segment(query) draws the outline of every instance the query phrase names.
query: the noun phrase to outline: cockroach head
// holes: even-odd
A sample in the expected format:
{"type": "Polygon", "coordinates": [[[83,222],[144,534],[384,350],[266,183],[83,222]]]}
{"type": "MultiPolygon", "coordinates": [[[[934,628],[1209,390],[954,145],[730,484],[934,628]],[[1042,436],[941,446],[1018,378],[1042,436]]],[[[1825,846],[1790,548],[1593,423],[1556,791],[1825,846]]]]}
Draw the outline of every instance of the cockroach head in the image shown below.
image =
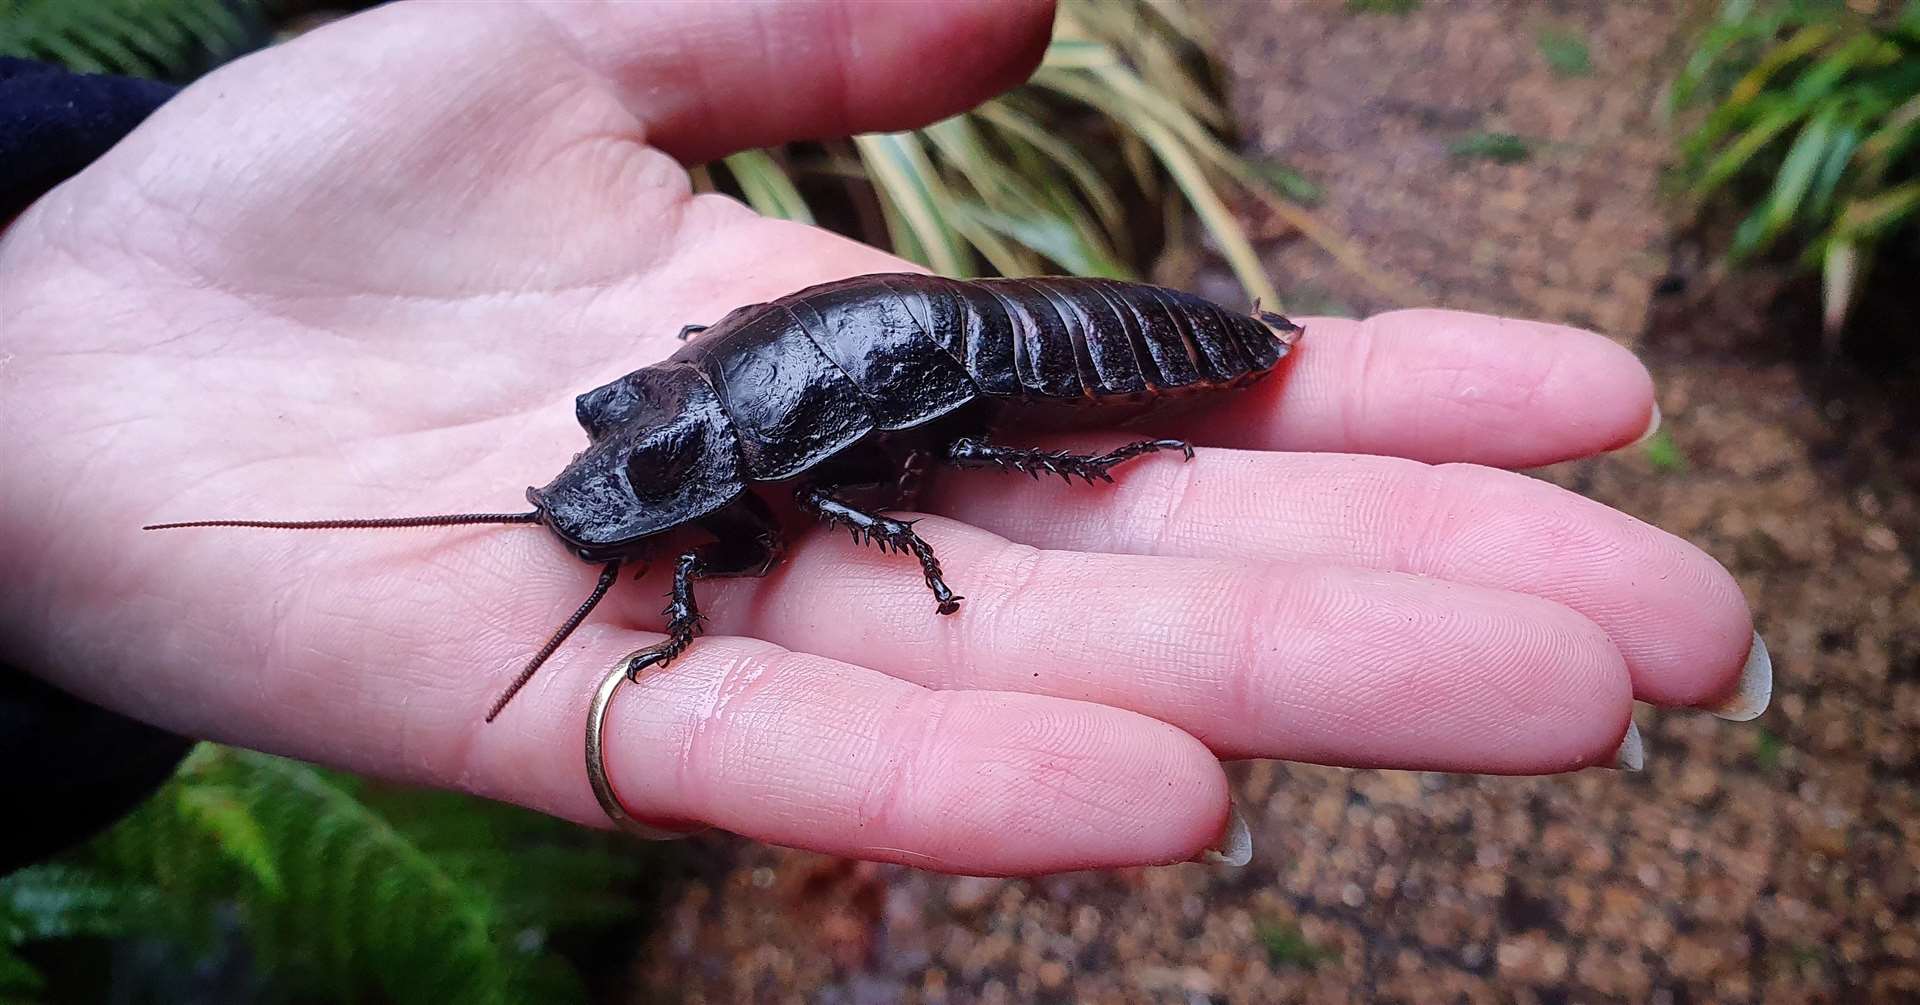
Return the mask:
{"type": "Polygon", "coordinates": [[[545,487],[527,491],[544,522],[583,558],[596,561],[624,558],[639,541],[706,516],[730,502],[744,490],[736,437],[715,393],[697,371],[685,366],[666,365],[642,369],[578,397],[576,415],[591,444],[545,487]]]}

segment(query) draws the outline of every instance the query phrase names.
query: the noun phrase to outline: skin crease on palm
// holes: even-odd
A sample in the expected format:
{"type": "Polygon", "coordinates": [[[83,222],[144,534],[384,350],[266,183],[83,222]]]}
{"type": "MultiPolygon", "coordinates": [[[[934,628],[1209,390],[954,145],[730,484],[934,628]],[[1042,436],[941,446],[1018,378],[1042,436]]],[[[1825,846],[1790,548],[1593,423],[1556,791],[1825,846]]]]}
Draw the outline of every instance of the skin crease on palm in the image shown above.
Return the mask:
{"type": "MultiPolygon", "coordinates": [[[[91,700],[188,734],[520,803],[604,827],[581,766],[581,725],[596,681],[618,656],[660,638],[663,574],[624,582],[492,726],[481,714],[541,640],[587,593],[598,573],[534,526],[328,533],[204,530],[141,534],[142,523],[214,517],[288,519],[516,510],[583,445],[571,397],[674,350],[677,329],[827,278],[905,267],[884,253],[714,197],[691,197],[683,166],[749,146],[926,124],[1018,83],[1042,52],[1051,13],[1044,4],[435,5],[385,7],[240,61],[193,85],[104,158],[38,202],[0,235],[0,550],[0,641],[17,660],[91,700]]],[[[1633,701],[1711,707],[1735,692],[1752,643],[1750,613],[1731,576],[1700,550],[1628,516],[1508,470],[1619,449],[1648,429],[1653,385],[1632,355],[1600,336],[1548,325],[1418,309],[1357,322],[1315,317],[1284,373],[1184,423],[1198,458],[1136,461],[1111,486],[1067,487],[984,473],[940,476],[920,525],[967,604],[939,618],[912,562],[809,528],[769,579],[705,583],[710,632],[672,666],[618,692],[609,718],[611,777],[638,818],[679,830],[709,825],[780,844],[969,873],[1025,873],[1189,859],[1218,838],[1229,810],[1221,758],[1277,757],[1343,765],[1544,774],[1613,762],[1633,701]]]]}

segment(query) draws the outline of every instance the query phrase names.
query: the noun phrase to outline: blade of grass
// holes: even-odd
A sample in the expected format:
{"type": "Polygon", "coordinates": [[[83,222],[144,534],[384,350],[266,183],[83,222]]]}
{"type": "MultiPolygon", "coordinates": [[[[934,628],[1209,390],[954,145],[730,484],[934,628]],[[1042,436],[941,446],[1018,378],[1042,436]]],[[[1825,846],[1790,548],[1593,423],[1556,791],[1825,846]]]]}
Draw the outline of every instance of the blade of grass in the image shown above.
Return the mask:
{"type": "Polygon", "coordinates": [[[973,121],[967,116],[956,116],[924,128],[921,132],[978,198],[971,200],[957,198],[942,205],[942,215],[1000,274],[1023,275],[1039,272],[1038,256],[1008,244],[999,232],[983,223],[976,214],[965,212],[968,207],[990,206],[1008,208],[1021,215],[1037,218],[1047,216],[1026,178],[993,155],[987,148],[973,121]]]}
{"type": "Polygon", "coordinates": [[[1859,245],[1852,241],[1836,240],[1828,243],[1822,264],[1823,332],[1830,342],[1844,327],[1856,287],[1861,259],[1859,245]]]}
{"type": "Polygon", "coordinates": [[[746,202],[762,215],[812,224],[814,219],[810,209],[787,173],[771,155],[762,150],[749,150],[730,155],[723,160],[729,172],[740,186],[746,202]]]}
{"type": "Polygon", "coordinates": [[[1141,77],[1158,91],[1170,95],[1181,108],[1211,129],[1222,132],[1232,126],[1225,110],[1208,92],[1204,81],[1189,70],[1189,61],[1176,45],[1169,43],[1167,33],[1145,22],[1151,19],[1142,18],[1137,32],[1115,38],[1115,45],[1133,63],[1141,77]]]}
{"type": "Polygon", "coordinates": [[[899,214],[900,222],[913,233],[926,256],[924,263],[939,273],[956,278],[968,278],[973,272],[969,256],[952,229],[942,217],[940,207],[952,201],[916,136],[910,133],[856,135],[853,139],[876,186],[899,214]]]}
{"type": "MultiPolygon", "coordinates": [[[[1082,199],[1075,195],[1072,183],[1061,175],[1055,162],[1017,137],[1001,137],[1001,145],[1015,157],[1011,164],[994,154],[981,127],[986,118],[970,115],[929,126],[927,134],[974,188],[984,206],[1000,216],[1038,220],[1056,220],[1072,228],[1071,238],[1077,249],[1076,258],[1091,261],[1115,261],[1113,234],[1124,233],[1117,218],[1113,229],[1105,228],[1090,216],[1082,199]]],[[[1086,178],[1104,189],[1105,183],[1094,172],[1086,178]]],[[[1054,257],[1046,247],[1027,245],[1038,253],[1054,257]]]]}
{"type": "Polygon", "coordinates": [[[1746,131],[1709,163],[1692,189],[1696,197],[1704,196],[1718,189],[1748,164],[1759,151],[1796,121],[1797,115],[1790,109],[1783,109],[1772,114],[1746,131]]]}
{"type": "Polygon", "coordinates": [[[1139,133],[1139,122],[1157,122],[1170,113],[1174,121],[1163,127],[1232,177],[1309,240],[1318,245],[1344,267],[1384,295],[1402,303],[1418,303],[1425,299],[1415,283],[1390,275],[1372,265],[1361,252],[1307,210],[1289,201],[1258,175],[1257,171],[1163,99],[1142,94],[1144,87],[1122,67],[1111,65],[1095,71],[1094,79],[1044,70],[1034,74],[1033,83],[1089,104],[1139,133]]]}
{"type": "Polygon", "coordinates": [[[1784,42],[1772,49],[1733,86],[1724,104],[1727,108],[1738,108],[1751,103],[1765,91],[1767,82],[1776,72],[1799,58],[1809,55],[1828,43],[1834,37],[1834,29],[1826,25],[1810,25],[1802,28],[1784,42]]]}
{"type": "Polygon", "coordinates": [[[1280,298],[1244,231],[1206,178],[1204,168],[1171,131],[1151,120],[1141,119],[1130,125],[1153,150],[1220,245],[1224,256],[1250,298],[1272,306],[1274,311],[1285,311],[1280,298]]]}
{"type": "Polygon", "coordinates": [[[1678,77],[1669,102],[1669,110],[1685,107],[1726,55],[1741,41],[1774,35],[1777,25],[1771,18],[1766,25],[1757,24],[1761,19],[1753,10],[1752,0],[1729,0],[1723,4],[1715,23],[1707,30],[1698,46],[1693,50],[1678,77]]]}
{"type": "Polygon", "coordinates": [[[893,254],[933,270],[929,252],[921,242],[914,229],[906,220],[887,192],[875,186],[874,190],[887,235],[887,246],[893,254]]]}
{"type": "Polygon", "coordinates": [[[995,127],[1026,142],[1048,157],[1072,178],[1079,192],[1084,195],[1103,226],[1110,234],[1124,230],[1123,210],[1118,196],[1100,173],[1074,145],[1044,127],[1031,116],[1002,101],[993,101],[977,110],[976,114],[995,127]]]}
{"type": "Polygon", "coordinates": [[[1754,233],[1741,235],[1746,239],[1735,243],[1735,255],[1744,255],[1763,247],[1791,223],[1802,210],[1806,193],[1813,183],[1815,173],[1828,153],[1836,116],[1830,111],[1812,119],[1801,129],[1777,171],[1773,188],[1755,216],[1759,223],[1754,233]]]}
{"type": "Polygon", "coordinates": [[[1804,218],[1814,221],[1828,219],[1837,189],[1859,146],[1861,138],[1857,122],[1848,122],[1837,127],[1807,194],[1804,218]]]}
{"type": "Polygon", "coordinates": [[[1850,241],[1869,240],[1879,237],[1920,210],[1920,180],[1915,180],[1880,193],[1872,197],[1857,199],[1848,203],[1842,212],[1838,228],[1841,239],[1850,241]]]}
{"type": "Polygon", "coordinates": [[[1131,279],[1131,271],[1114,259],[1087,245],[1073,228],[1060,219],[1046,216],[1017,216],[997,212],[979,204],[962,202],[953,207],[961,214],[1039,253],[1074,275],[1119,279],[1131,279]]]}

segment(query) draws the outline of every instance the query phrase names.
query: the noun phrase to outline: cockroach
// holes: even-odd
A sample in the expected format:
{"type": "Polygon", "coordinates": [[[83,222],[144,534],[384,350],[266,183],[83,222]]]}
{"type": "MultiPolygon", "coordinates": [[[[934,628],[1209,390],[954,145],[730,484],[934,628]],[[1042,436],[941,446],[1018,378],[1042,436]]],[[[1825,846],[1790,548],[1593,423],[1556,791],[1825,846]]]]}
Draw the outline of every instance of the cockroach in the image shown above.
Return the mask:
{"type": "Polygon", "coordinates": [[[680,554],[674,565],[665,640],[632,656],[629,677],[680,656],[702,628],[693,584],[706,578],[766,575],[784,555],[785,535],[755,485],[789,491],[800,509],[865,541],[915,558],[941,615],[954,614],[963,599],[948,586],[932,547],[906,522],[879,511],[913,504],[921,476],[931,464],[1107,481],[1116,464],[1159,451],[1193,452],[1182,439],[1144,439],[1095,455],[993,443],[992,434],[1009,426],[1067,428],[1126,422],[1173,402],[1249,385],[1276,369],[1303,329],[1257,305],[1245,317],[1187,293],[1138,283],[1059,277],[963,281],[915,274],[873,274],[817,285],[775,300],[738,308],[711,326],[687,325],[679,337],[693,340],[666,361],[636,370],[576,398],[576,415],[590,442],[550,483],[526,490],[531,512],[298,521],[206,520],[151,525],[147,528],[238,527],[301,529],[393,528],[480,524],[543,524],[582,560],[604,566],[590,597],[549,638],[485,715],[489,723],[605,596],[625,563],[647,561],[661,536],[693,524],[713,538],[680,554]]]}

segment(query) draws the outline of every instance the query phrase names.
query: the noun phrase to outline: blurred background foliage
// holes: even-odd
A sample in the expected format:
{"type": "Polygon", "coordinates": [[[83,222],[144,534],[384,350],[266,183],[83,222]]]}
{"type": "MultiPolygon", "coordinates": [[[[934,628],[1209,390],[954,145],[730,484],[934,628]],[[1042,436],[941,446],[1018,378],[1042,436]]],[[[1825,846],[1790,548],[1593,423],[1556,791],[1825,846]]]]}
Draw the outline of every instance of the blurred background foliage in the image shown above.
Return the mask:
{"type": "Polygon", "coordinates": [[[294,10],[294,5],[273,0],[0,0],[0,54],[59,63],[78,71],[150,77],[183,82],[232,57],[265,44],[272,36],[271,24],[294,10]]]}
{"type": "Polygon", "coordinates": [[[1308,208],[1319,196],[1314,182],[1278,163],[1250,159],[1235,152],[1228,114],[1219,100],[1206,30],[1185,6],[1168,0],[1139,0],[1127,3],[1063,3],[1042,65],[1025,86],[961,115],[920,130],[737,154],[696,175],[697,185],[736,192],[763,214],[829,225],[949,276],[1063,273],[1125,279],[1150,277],[1158,251],[1185,248],[1198,236],[1225,258],[1248,297],[1273,306],[1281,301],[1240,219],[1260,215],[1316,244],[1378,292],[1395,299],[1418,300],[1414,283],[1386,274],[1308,208]],[[1187,234],[1189,216],[1199,222],[1200,234],[1187,234]]]}
{"type": "Polygon", "coordinates": [[[1836,0],[1765,3],[1758,0],[1728,0],[1680,73],[1671,95],[1677,109],[1699,108],[1700,121],[1680,142],[1680,167],[1696,209],[1729,208],[1741,217],[1727,249],[1736,263],[1780,247],[1821,271],[1829,342],[1843,326],[1878,250],[1899,241],[1911,249],[1920,219],[1920,2],[1908,1],[1871,16],[1836,0]]]}
{"type": "Polygon", "coordinates": [[[137,811],[89,843],[54,860],[0,878],[0,1001],[132,1000],[486,1002],[583,1000],[586,988],[572,961],[594,958],[592,936],[640,914],[674,849],[641,848],[543,816],[470,797],[383,785],[287,760],[208,744],[196,748],[169,782],[137,811]]]}

